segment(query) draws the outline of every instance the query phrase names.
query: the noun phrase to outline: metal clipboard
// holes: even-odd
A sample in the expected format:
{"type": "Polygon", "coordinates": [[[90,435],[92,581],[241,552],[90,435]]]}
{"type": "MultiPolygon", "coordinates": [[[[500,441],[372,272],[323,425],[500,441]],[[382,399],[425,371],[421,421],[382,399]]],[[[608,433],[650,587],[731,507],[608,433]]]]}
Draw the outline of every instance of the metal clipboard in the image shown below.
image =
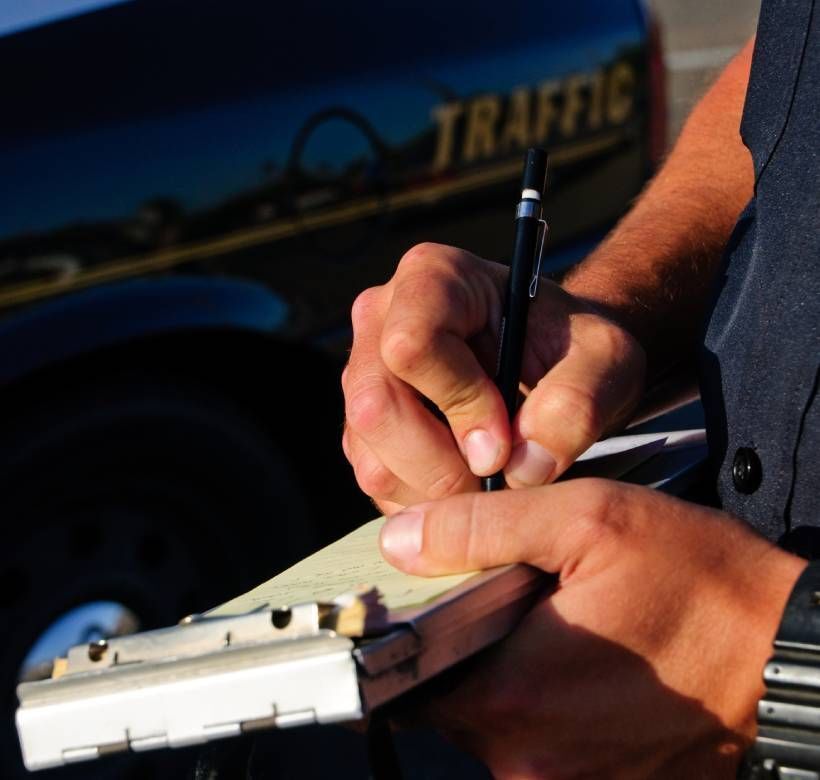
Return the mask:
{"type": "Polygon", "coordinates": [[[183,625],[71,648],[61,676],[18,686],[17,727],[26,768],[35,770],[102,757],[111,753],[186,746],[260,729],[355,720],[506,635],[527,610],[546,578],[539,571],[520,565],[485,571],[459,585],[434,604],[402,621],[400,613],[392,618],[395,624],[383,634],[353,639],[323,626],[319,604],[303,604],[288,608],[262,610],[235,617],[204,618],[183,625]]]}
{"type": "MultiPolygon", "coordinates": [[[[179,626],[73,647],[58,666],[59,677],[19,684],[16,722],[26,768],[36,770],[102,757],[110,753],[185,746],[238,735],[254,730],[356,720],[506,636],[526,612],[550,580],[541,572],[523,565],[510,565],[476,574],[423,608],[394,613],[386,630],[354,638],[334,630],[334,612],[340,605],[309,603],[263,609],[237,616],[186,620],[179,626]]],[[[657,447],[618,477],[678,495],[702,478],[707,449],[702,437],[689,438],[670,447],[657,447]]]]}

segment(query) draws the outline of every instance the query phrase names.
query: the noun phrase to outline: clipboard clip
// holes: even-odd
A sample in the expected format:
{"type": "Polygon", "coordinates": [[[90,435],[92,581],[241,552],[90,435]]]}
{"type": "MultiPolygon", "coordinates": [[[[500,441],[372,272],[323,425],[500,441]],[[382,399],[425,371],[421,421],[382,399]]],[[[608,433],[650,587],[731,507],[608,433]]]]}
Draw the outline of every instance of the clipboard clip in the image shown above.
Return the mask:
{"type": "Polygon", "coordinates": [[[447,592],[434,603],[379,615],[378,588],[363,589],[331,600],[277,608],[267,605],[240,615],[192,617],[177,626],[73,647],[49,679],[22,683],[18,687],[17,727],[24,763],[30,771],[98,758],[121,751],[141,751],[203,743],[256,730],[357,720],[507,634],[526,611],[540,589],[541,573],[526,566],[510,566],[479,573],[447,592]]]}
{"type": "Polygon", "coordinates": [[[352,606],[315,603],[276,608],[264,607],[245,614],[225,617],[193,616],[178,626],[76,646],[55,663],[51,679],[21,683],[17,690],[20,705],[15,716],[24,762],[31,771],[97,758],[110,753],[147,750],[197,744],[254,730],[359,719],[364,707],[359,688],[354,639],[327,627],[352,606]]]}
{"type": "Polygon", "coordinates": [[[57,659],[52,675],[54,679],[85,673],[97,673],[123,666],[160,661],[169,657],[182,658],[243,645],[299,638],[318,634],[321,630],[323,605],[316,603],[304,603],[291,607],[261,608],[245,614],[231,617],[209,617],[205,615],[191,615],[183,619],[178,626],[102,640],[70,648],[65,659],[57,659]]]}
{"type": "Polygon", "coordinates": [[[350,637],[357,637],[378,629],[386,614],[375,588],[356,593],[344,594],[331,602],[310,602],[278,607],[263,605],[248,613],[226,617],[195,614],[183,618],[177,626],[102,640],[70,648],[65,658],[55,660],[52,679],[84,673],[96,673],[138,663],[160,662],[168,658],[183,658],[245,645],[268,643],[304,638],[331,632],[350,637]]]}

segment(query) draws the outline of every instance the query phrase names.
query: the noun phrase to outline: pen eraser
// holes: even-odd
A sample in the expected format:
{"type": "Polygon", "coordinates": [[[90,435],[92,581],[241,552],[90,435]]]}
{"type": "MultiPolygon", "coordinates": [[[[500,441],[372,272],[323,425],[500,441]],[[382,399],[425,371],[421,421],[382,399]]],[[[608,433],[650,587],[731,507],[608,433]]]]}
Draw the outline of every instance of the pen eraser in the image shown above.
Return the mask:
{"type": "Polygon", "coordinates": [[[531,148],[526,152],[523,177],[522,189],[531,189],[535,190],[539,193],[543,193],[545,185],[548,155],[545,150],[538,148],[531,148]]]}

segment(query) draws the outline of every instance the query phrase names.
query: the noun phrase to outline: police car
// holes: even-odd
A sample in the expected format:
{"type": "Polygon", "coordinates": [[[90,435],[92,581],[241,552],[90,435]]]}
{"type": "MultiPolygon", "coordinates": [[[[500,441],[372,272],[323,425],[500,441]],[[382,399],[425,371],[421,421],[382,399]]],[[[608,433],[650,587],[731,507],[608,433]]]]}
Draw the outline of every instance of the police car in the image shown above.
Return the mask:
{"type": "MultiPolygon", "coordinates": [[[[639,0],[579,0],[573,3],[327,2],[282,4],[253,0],[64,0],[0,7],[2,205],[0,212],[0,480],[4,542],[0,549],[0,688],[10,713],[17,679],[39,674],[66,646],[108,634],[167,624],[245,589],[374,512],[358,495],[340,451],[341,401],[338,378],[349,341],[348,310],[358,290],[386,281],[404,251],[423,239],[455,244],[503,261],[510,245],[522,151],[535,143],[552,151],[545,212],[551,225],[546,273],[559,273],[586,253],[636,196],[664,148],[663,64],[655,28],[639,0]]],[[[0,776],[13,776],[19,761],[9,721],[0,742],[0,776]]]]}

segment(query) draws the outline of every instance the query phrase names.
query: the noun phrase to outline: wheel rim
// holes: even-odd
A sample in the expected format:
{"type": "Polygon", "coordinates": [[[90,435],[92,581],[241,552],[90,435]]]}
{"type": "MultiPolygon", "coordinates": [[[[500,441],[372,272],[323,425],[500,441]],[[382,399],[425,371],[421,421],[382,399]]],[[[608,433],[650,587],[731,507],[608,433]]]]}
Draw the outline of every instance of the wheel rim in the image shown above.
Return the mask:
{"type": "Polygon", "coordinates": [[[65,612],[49,625],[37,638],[23,660],[18,673],[18,681],[24,681],[41,679],[49,675],[54,657],[64,657],[71,647],[137,632],[140,628],[140,621],[136,614],[124,604],[114,601],[94,601],[79,605],[65,612]]]}

